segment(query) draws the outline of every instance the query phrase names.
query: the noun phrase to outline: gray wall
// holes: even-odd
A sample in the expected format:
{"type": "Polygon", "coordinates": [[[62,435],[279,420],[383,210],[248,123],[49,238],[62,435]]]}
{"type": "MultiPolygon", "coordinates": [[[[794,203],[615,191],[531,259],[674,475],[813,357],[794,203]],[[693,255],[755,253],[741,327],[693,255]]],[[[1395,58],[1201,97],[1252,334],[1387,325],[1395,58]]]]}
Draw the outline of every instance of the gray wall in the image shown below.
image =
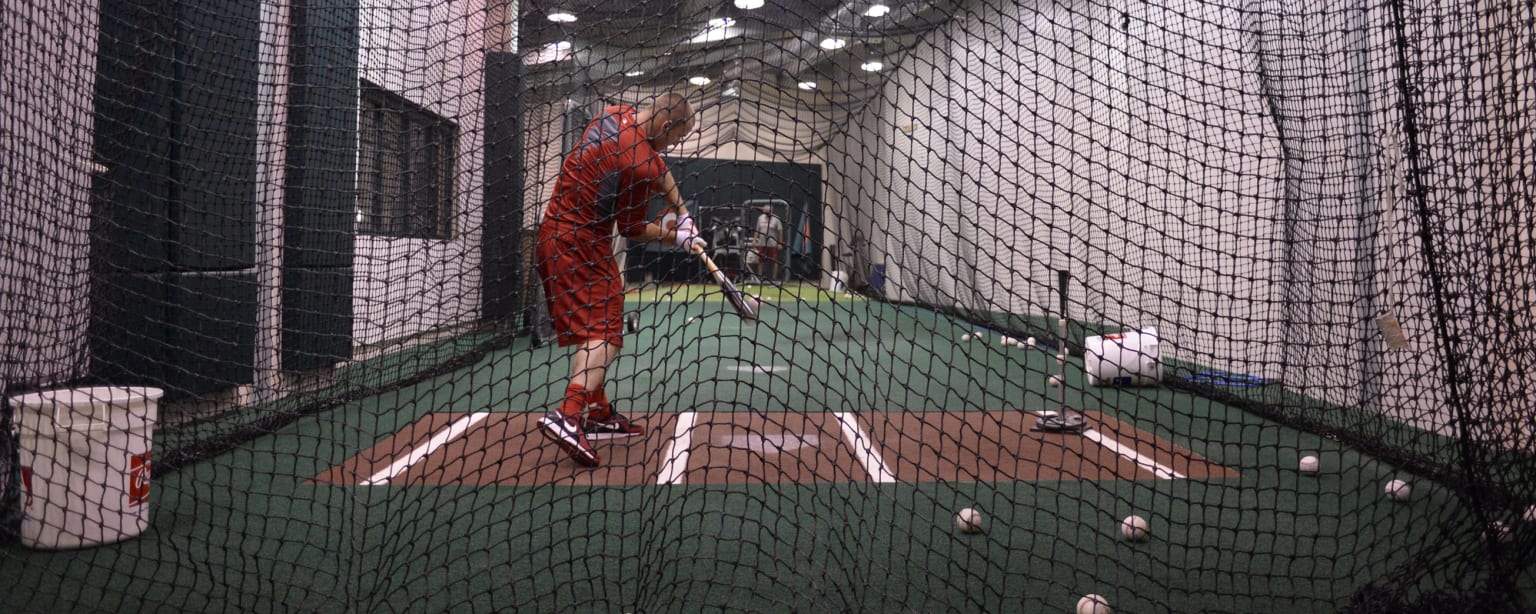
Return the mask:
{"type": "MultiPolygon", "coordinates": [[[[1283,380],[1289,388],[1330,403],[1361,407],[1429,430],[1449,431],[1453,411],[1445,406],[1444,348],[1435,343],[1425,255],[1398,163],[1403,138],[1390,14],[1374,5],[1357,10],[1326,2],[1098,2],[1079,0],[1039,4],[978,2],[906,56],[874,101],[831,138],[826,153],[830,193],[857,206],[843,209],[844,232],[868,236],[867,263],[886,265],[891,298],[1032,315],[1052,305],[1053,269],[1072,271],[1074,317],[1133,327],[1158,326],[1166,358],[1283,380]],[[1387,309],[1403,321],[1411,347],[1389,350],[1376,328],[1375,315],[1387,309]]],[[[1435,161],[1430,196],[1452,280],[1473,296],[1478,276],[1502,278],[1508,299],[1461,305],[1457,312],[1491,317],[1501,303],[1510,325],[1469,317],[1461,353],[1496,356],[1500,344],[1472,331],[1491,326],[1515,333],[1514,354],[1530,357],[1530,268],[1497,265],[1482,247],[1491,236],[1507,245],[1496,258],[1529,262],[1530,242],[1529,205],[1512,201],[1530,192],[1530,146],[1530,76],[1513,70],[1532,61],[1508,33],[1492,42],[1456,32],[1489,27],[1456,2],[1422,2],[1409,7],[1415,58],[1424,62],[1425,156],[1435,161]],[[1467,51],[1480,45],[1501,48],[1503,70],[1467,51]],[[1487,212],[1466,216],[1476,203],[1503,198],[1503,219],[1487,212]]],[[[1508,24],[1518,24],[1527,8],[1511,7],[1494,12],[1508,24]]],[[[1504,401],[1507,423],[1516,423],[1515,404],[1504,401]]]]}
{"type": "Polygon", "coordinates": [[[83,375],[87,366],[85,333],[89,313],[87,259],[92,133],[92,92],[94,88],[97,4],[48,0],[7,1],[1,10],[5,62],[0,62],[0,213],[0,383],[42,385],[83,375]]]}

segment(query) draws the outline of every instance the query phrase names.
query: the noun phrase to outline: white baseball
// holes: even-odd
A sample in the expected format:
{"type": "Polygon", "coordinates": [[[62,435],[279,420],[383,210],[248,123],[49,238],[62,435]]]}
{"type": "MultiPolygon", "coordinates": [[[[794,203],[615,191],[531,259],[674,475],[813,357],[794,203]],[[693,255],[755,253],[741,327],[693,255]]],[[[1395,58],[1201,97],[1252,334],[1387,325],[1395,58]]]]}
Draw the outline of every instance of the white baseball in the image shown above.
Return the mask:
{"type": "Polygon", "coordinates": [[[1122,520],[1121,527],[1121,531],[1124,537],[1130,541],[1139,542],[1145,540],[1149,535],[1148,523],[1146,519],[1138,515],[1131,515],[1122,520]]]}
{"type": "Polygon", "coordinates": [[[958,529],[964,533],[976,533],[981,531],[983,523],[982,515],[977,511],[971,508],[965,508],[958,513],[955,520],[958,529]]]}
{"type": "Polygon", "coordinates": [[[1090,594],[1081,598],[1077,604],[1076,610],[1077,614],[1112,614],[1112,610],[1107,599],[1101,596],[1094,594],[1090,594]]]}
{"type": "Polygon", "coordinates": [[[1300,472],[1304,474],[1317,474],[1320,470],[1320,463],[1318,457],[1309,455],[1300,459],[1299,468],[1300,472]]]}

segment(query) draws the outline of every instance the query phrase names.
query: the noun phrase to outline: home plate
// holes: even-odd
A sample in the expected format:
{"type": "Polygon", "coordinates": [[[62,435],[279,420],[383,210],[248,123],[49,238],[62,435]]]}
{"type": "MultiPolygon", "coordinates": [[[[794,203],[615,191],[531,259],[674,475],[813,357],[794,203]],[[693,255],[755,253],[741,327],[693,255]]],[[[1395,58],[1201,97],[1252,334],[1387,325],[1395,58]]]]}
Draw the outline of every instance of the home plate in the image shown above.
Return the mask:
{"type": "Polygon", "coordinates": [[[773,365],[764,366],[760,365],[737,365],[726,368],[729,370],[739,372],[747,372],[771,374],[787,370],[787,366],[773,365]]]}
{"type": "Polygon", "coordinates": [[[804,447],[810,447],[814,448],[820,446],[820,436],[815,434],[801,435],[790,433],[781,433],[772,435],[750,434],[742,434],[719,437],[713,442],[716,446],[748,450],[758,454],[775,453],[787,453],[796,451],[804,447]]]}

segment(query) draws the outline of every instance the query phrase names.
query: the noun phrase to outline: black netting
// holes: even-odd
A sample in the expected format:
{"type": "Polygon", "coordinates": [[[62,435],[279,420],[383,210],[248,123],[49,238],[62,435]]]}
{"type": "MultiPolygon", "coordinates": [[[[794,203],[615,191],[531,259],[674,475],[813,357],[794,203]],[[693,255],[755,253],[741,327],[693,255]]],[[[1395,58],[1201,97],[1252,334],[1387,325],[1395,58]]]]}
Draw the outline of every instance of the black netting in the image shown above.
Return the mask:
{"type": "Polygon", "coordinates": [[[1536,9],[1530,2],[1111,1],[535,0],[155,2],[22,0],[5,4],[0,90],[0,568],[0,610],[821,611],[1084,611],[1094,594],[1121,612],[1485,612],[1536,608],[1536,385],[1536,9]],[[679,228],[697,229],[705,259],[680,248],[679,228]],[[980,532],[957,529],[962,508],[980,511],[980,532]],[[1134,515],[1149,534],[1127,536],[1134,515]]]}

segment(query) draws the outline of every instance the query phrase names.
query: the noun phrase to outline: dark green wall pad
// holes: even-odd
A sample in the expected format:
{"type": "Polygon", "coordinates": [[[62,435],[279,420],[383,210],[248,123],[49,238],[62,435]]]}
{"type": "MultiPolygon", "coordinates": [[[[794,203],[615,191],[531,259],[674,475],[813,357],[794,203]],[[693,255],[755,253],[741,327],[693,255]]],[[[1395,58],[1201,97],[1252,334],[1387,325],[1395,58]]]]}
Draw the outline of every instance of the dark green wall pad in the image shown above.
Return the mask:
{"type": "Polygon", "coordinates": [[[181,3],[178,37],[177,90],[172,148],[176,162],[174,187],[176,206],[172,207],[170,242],[178,270],[226,270],[254,266],[255,258],[257,142],[257,93],[261,3],[257,0],[211,3],[189,0],[181,3]]]}
{"type": "Polygon", "coordinates": [[[165,388],[168,400],[225,389],[253,382],[257,287],[254,273],[182,273],[174,274],[124,274],[105,276],[95,283],[90,339],[93,379],[120,385],[147,385],[165,388]]]}
{"type": "Polygon", "coordinates": [[[261,2],[240,0],[219,4],[216,11],[192,0],[136,2],[105,0],[100,5],[99,51],[94,99],[96,109],[93,156],[106,170],[93,175],[91,198],[91,324],[88,333],[92,378],[111,383],[164,387],[170,399],[219,390],[252,381],[256,314],[255,263],[257,70],[261,2]]]}
{"type": "Polygon", "coordinates": [[[198,2],[127,2],[107,0],[101,6],[100,50],[95,93],[96,115],[94,158],[107,169],[92,178],[93,256],[128,271],[223,270],[251,267],[255,258],[257,75],[260,3],[256,0],[221,3],[215,15],[198,2]]]}
{"type": "Polygon", "coordinates": [[[286,174],[284,210],[285,265],[300,267],[351,267],[354,249],[355,193],[358,97],[358,3],[344,0],[299,0],[292,5],[291,15],[293,22],[291,34],[286,174]]]}
{"type": "Polygon", "coordinates": [[[250,267],[255,255],[256,101],[260,3],[254,0],[221,3],[216,15],[197,2],[127,2],[107,0],[101,4],[100,50],[95,92],[96,118],[94,158],[107,169],[93,177],[94,256],[129,271],[223,270],[250,267]]]}
{"type": "Polygon", "coordinates": [[[493,52],[487,54],[485,64],[485,111],[484,218],[482,247],[482,317],[486,319],[507,319],[523,314],[525,307],[521,284],[522,242],[522,212],[524,195],[521,92],[522,88],[522,60],[516,53],[493,52]]]}
{"type": "Polygon", "coordinates": [[[350,358],[352,347],[352,294],[353,272],[351,268],[302,268],[288,267],[284,270],[282,284],[282,369],[289,371],[303,371],[327,367],[350,358]]]}
{"type": "Polygon", "coordinates": [[[168,244],[170,193],[172,171],[171,144],[176,36],[175,2],[102,0],[100,7],[99,51],[94,95],[95,113],[93,156],[106,170],[92,176],[92,258],[127,271],[163,271],[172,268],[168,244]]]}
{"type": "Polygon", "coordinates": [[[88,334],[92,376],[102,382],[117,385],[141,385],[164,386],[166,365],[164,361],[176,353],[170,342],[167,327],[167,277],[162,274],[131,274],[119,272],[108,276],[99,276],[93,281],[91,297],[92,316],[88,334]]]}

